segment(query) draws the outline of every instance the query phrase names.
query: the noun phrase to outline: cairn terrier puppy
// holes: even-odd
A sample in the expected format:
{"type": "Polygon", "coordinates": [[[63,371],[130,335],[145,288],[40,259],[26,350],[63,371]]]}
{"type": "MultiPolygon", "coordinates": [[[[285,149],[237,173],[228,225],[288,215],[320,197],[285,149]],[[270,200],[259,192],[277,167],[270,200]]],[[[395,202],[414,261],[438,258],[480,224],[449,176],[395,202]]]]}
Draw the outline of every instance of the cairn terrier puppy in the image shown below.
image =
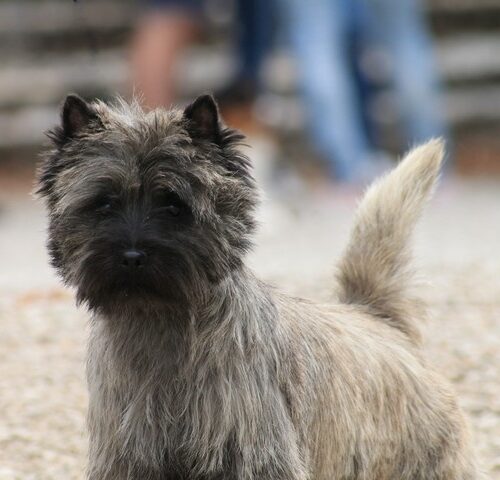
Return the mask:
{"type": "Polygon", "coordinates": [[[222,125],[214,99],[201,96],[184,110],[143,112],[138,106],[120,101],[111,106],[69,95],[64,103],[61,125],[49,133],[54,145],[39,168],[39,192],[48,206],[50,220],[48,244],[53,264],[66,284],[75,288],[78,301],[85,304],[92,314],[87,368],[90,399],[88,418],[90,437],[88,476],[90,480],[468,480],[479,478],[461,411],[447,384],[428,367],[419,347],[418,325],[423,314],[419,301],[413,296],[408,244],[411,231],[437,179],[442,157],[442,144],[435,140],[412,151],[394,171],[371,186],[359,208],[351,238],[338,269],[335,304],[320,305],[281,294],[256,278],[245,265],[245,255],[253,243],[257,194],[249,160],[237,149],[242,136],[222,125]]]}

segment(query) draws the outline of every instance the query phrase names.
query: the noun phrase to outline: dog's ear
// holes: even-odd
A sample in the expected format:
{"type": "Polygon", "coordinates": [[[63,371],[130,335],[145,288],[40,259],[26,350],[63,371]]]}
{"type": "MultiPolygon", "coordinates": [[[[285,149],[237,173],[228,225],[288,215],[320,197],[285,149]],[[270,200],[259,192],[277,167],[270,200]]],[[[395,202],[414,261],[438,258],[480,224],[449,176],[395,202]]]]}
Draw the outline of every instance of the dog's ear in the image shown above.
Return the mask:
{"type": "MultiPolygon", "coordinates": [[[[74,137],[78,134],[90,128],[92,123],[97,124],[99,121],[99,117],[95,109],[79,96],[75,94],[69,94],[66,98],[62,107],[61,114],[61,124],[50,130],[46,133],[56,147],[57,150],[65,145],[74,137]]],[[[52,152],[52,154],[45,157],[38,170],[38,179],[35,193],[41,196],[50,197],[53,192],[52,190],[57,176],[65,167],[65,157],[58,153],[52,152]]]]}
{"type": "Polygon", "coordinates": [[[91,122],[98,119],[97,112],[86,101],[76,94],[69,94],[66,98],[62,108],[62,131],[65,137],[73,137],[87,128],[91,122]]]}
{"type": "Polygon", "coordinates": [[[200,96],[192,103],[185,108],[184,113],[184,117],[187,121],[187,128],[191,136],[211,141],[215,143],[219,143],[221,138],[221,125],[219,111],[213,96],[205,94],[200,96]]]}

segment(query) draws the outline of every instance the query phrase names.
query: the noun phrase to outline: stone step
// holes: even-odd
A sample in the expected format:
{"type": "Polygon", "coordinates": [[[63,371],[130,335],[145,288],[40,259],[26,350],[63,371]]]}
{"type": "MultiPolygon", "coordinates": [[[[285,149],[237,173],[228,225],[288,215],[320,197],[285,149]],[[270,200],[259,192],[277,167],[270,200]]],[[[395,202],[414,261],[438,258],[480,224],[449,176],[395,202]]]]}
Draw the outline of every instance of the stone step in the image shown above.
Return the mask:
{"type": "MultiPolygon", "coordinates": [[[[44,132],[55,125],[58,121],[58,108],[54,105],[37,105],[25,107],[12,112],[0,111],[0,150],[38,146],[44,141],[44,132]]],[[[500,86],[496,85],[466,87],[452,89],[445,94],[445,101],[448,119],[455,127],[463,127],[470,124],[476,124],[500,122],[500,86]]],[[[257,113],[262,121],[272,127],[285,132],[299,131],[305,127],[305,119],[302,110],[296,97],[287,97],[273,96],[263,99],[262,103],[257,103],[257,113]]]]}
{"type": "MultiPolygon", "coordinates": [[[[116,92],[125,93],[129,74],[126,53],[122,48],[93,54],[88,52],[77,52],[64,56],[59,56],[37,62],[29,62],[21,61],[4,63],[0,72],[0,109],[15,108],[22,106],[57,103],[69,90],[90,96],[108,96],[116,92]]],[[[452,84],[483,81],[487,83],[489,79],[500,77],[500,35],[463,35],[441,41],[437,46],[438,67],[445,82],[452,84]]],[[[189,96],[203,90],[210,90],[218,87],[229,77],[234,68],[234,62],[227,48],[216,49],[200,46],[191,49],[180,64],[177,74],[183,95],[189,96]]],[[[277,54],[270,61],[266,70],[266,77],[275,91],[282,92],[293,92],[295,83],[295,76],[287,55],[277,54]]]]}
{"type": "MultiPolygon", "coordinates": [[[[92,54],[81,52],[40,62],[4,64],[0,72],[0,109],[12,109],[25,106],[57,103],[69,92],[77,92],[85,96],[94,96],[107,97],[117,93],[126,94],[128,80],[130,76],[126,50],[119,49],[92,54]]],[[[193,48],[185,55],[176,72],[183,94],[188,95],[219,86],[231,75],[233,68],[229,52],[216,51],[204,48],[193,48]]]]}
{"type": "Polygon", "coordinates": [[[58,120],[58,109],[54,106],[33,106],[20,109],[13,112],[0,112],[0,149],[14,149],[26,147],[32,147],[40,144],[45,140],[44,132],[55,125],[58,120]]]}
{"type": "Polygon", "coordinates": [[[497,83],[496,84],[482,85],[465,88],[451,89],[446,93],[445,98],[448,119],[452,125],[465,125],[482,124],[495,122],[497,125],[500,120],[500,87],[497,83]]]}
{"type": "Polygon", "coordinates": [[[500,11],[500,2],[497,0],[427,0],[427,9],[432,13],[436,12],[459,13],[467,13],[472,11],[477,12],[483,12],[500,11]]]}
{"type": "Polygon", "coordinates": [[[500,34],[464,34],[442,39],[438,41],[436,47],[439,66],[442,76],[447,82],[462,82],[500,76],[500,38],[500,34]]]}
{"type": "Polygon", "coordinates": [[[134,3],[129,0],[81,0],[77,1],[65,0],[18,0],[0,2],[0,37],[6,37],[10,35],[31,37],[56,34],[62,36],[91,30],[95,32],[112,30],[127,27],[132,23],[134,16],[134,3]]]}
{"type": "MultiPolygon", "coordinates": [[[[129,31],[139,11],[139,2],[131,0],[4,0],[0,2],[0,50],[3,55],[8,55],[9,51],[13,53],[24,50],[26,54],[37,50],[43,55],[47,44],[42,40],[59,38],[62,43],[68,43],[68,50],[73,44],[67,40],[76,36],[88,37],[89,46],[95,43],[104,44],[108,36],[120,32],[129,31]]],[[[476,20],[482,18],[487,22],[491,20],[491,15],[500,16],[500,2],[496,0],[429,0],[426,5],[430,16],[437,15],[446,23],[446,15],[451,17],[474,15],[476,20]]],[[[206,18],[210,26],[211,34],[217,36],[217,31],[226,28],[232,18],[226,13],[232,9],[228,8],[221,12],[221,1],[207,2],[206,18]]],[[[479,24],[475,28],[482,28],[479,24]]]]}
{"type": "MultiPolygon", "coordinates": [[[[57,118],[57,106],[70,90],[89,97],[110,97],[117,92],[127,94],[128,65],[123,36],[110,40],[118,32],[129,32],[139,2],[129,0],[2,0],[0,4],[0,52],[2,59],[0,74],[0,148],[13,148],[17,146],[36,145],[41,141],[43,130],[52,125],[57,118]],[[47,38],[55,39],[61,44],[55,51],[45,47],[47,38]],[[98,47],[106,45],[105,49],[91,47],[92,39],[101,38],[98,47]],[[69,39],[80,36],[80,40],[72,43],[69,39]]],[[[439,68],[446,83],[452,87],[448,94],[448,115],[453,124],[463,124],[491,120],[500,121],[500,90],[493,84],[500,76],[500,33],[492,31],[487,33],[470,31],[470,28],[481,28],[479,24],[460,32],[439,37],[436,46],[439,68]]],[[[214,45],[199,45],[191,49],[182,62],[177,73],[182,97],[189,98],[201,92],[218,88],[230,77],[235,65],[226,41],[214,37],[214,45]]],[[[265,76],[271,88],[275,111],[271,114],[265,104],[267,97],[261,101],[257,109],[269,123],[286,131],[301,128],[304,122],[299,103],[295,97],[296,83],[294,70],[289,56],[278,53],[272,57],[265,70],[265,76]]],[[[428,0],[430,14],[443,18],[471,15],[500,19],[500,0],[428,0]]],[[[212,17],[215,30],[222,28],[212,17]]]]}

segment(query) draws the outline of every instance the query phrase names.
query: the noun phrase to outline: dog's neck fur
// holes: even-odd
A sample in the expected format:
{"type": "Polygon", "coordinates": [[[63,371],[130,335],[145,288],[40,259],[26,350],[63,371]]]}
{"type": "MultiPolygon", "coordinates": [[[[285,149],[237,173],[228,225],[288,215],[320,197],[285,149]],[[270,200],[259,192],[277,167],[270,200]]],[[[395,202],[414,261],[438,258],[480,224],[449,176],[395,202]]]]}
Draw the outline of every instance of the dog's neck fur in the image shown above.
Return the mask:
{"type": "Polygon", "coordinates": [[[126,307],[107,314],[97,313],[94,317],[94,321],[106,323],[105,330],[110,337],[115,337],[118,342],[117,347],[130,348],[130,344],[126,343],[127,338],[140,336],[151,343],[151,347],[159,346],[169,339],[175,339],[174,351],[189,343],[213,336],[210,341],[233,341],[234,345],[243,349],[262,339],[260,335],[269,335],[275,323],[276,309],[268,287],[263,285],[248,269],[242,267],[234,271],[222,281],[208,289],[202,301],[181,305],[173,305],[168,303],[154,302],[131,308],[126,307]]]}
{"type": "MultiPolygon", "coordinates": [[[[92,349],[97,355],[89,360],[91,401],[89,420],[94,439],[115,439],[117,443],[106,445],[98,441],[93,443],[97,449],[115,448],[117,455],[131,455],[159,468],[171,452],[184,451],[183,464],[213,472],[223,462],[229,439],[236,434],[236,424],[252,431],[253,420],[258,413],[251,410],[259,407],[248,392],[258,387],[253,383],[260,379],[285,375],[280,364],[284,356],[286,339],[277,320],[277,309],[267,288],[246,269],[239,269],[213,288],[207,302],[190,311],[181,312],[169,309],[161,311],[130,314],[117,317],[96,315],[91,336],[92,349]],[[118,427],[111,425],[102,425],[102,418],[121,418],[117,435],[109,435],[118,427]],[[153,423],[148,418],[172,418],[170,427],[153,423]],[[229,386],[240,394],[235,396],[223,394],[229,386]],[[217,412],[220,407],[225,413],[225,420],[221,420],[217,412]],[[98,412],[105,405],[108,412],[98,412]],[[96,422],[92,421],[95,410],[96,422]]],[[[269,403],[276,402],[280,396],[278,384],[269,383],[269,390],[261,391],[262,398],[269,397],[269,403]]],[[[91,455],[100,456],[102,452],[94,451],[91,455]]],[[[260,388],[268,384],[265,380],[260,388]]]]}

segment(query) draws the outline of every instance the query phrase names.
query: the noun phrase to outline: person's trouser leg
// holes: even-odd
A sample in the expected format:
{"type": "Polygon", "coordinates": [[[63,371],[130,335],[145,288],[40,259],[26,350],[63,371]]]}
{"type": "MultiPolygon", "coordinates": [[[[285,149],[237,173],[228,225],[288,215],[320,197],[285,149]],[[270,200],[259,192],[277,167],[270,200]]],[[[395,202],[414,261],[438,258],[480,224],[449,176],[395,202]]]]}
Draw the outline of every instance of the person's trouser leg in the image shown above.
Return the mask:
{"type": "Polygon", "coordinates": [[[268,0],[237,0],[237,15],[240,28],[240,32],[238,44],[239,54],[241,63],[239,77],[253,82],[256,86],[259,84],[261,67],[270,47],[272,41],[273,19],[273,15],[272,2],[268,0]]]}
{"type": "Polygon", "coordinates": [[[348,44],[349,17],[342,0],[278,0],[281,17],[285,22],[297,66],[312,138],[319,152],[325,156],[330,163],[332,171],[338,179],[346,181],[355,181],[356,177],[369,156],[370,148],[361,118],[358,98],[353,83],[348,44]]]}
{"type": "Polygon", "coordinates": [[[411,144],[421,142],[435,136],[447,136],[447,130],[444,118],[430,35],[426,26],[420,0],[357,0],[364,5],[365,17],[366,42],[373,47],[378,44],[387,51],[390,62],[390,79],[394,89],[397,112],[403,126],[406,141],[411,144]]]}
{"type": "Polygon", "coordinates": [[[131,43],[131,81],[134,92],[146,108],[169,107],[176,98],[175,84],[173,71],[180,56],[192,41],[199,25],[199,15],[201,6],[199,0],[149,0],[144,13],[138,21],[131,43]]]}

